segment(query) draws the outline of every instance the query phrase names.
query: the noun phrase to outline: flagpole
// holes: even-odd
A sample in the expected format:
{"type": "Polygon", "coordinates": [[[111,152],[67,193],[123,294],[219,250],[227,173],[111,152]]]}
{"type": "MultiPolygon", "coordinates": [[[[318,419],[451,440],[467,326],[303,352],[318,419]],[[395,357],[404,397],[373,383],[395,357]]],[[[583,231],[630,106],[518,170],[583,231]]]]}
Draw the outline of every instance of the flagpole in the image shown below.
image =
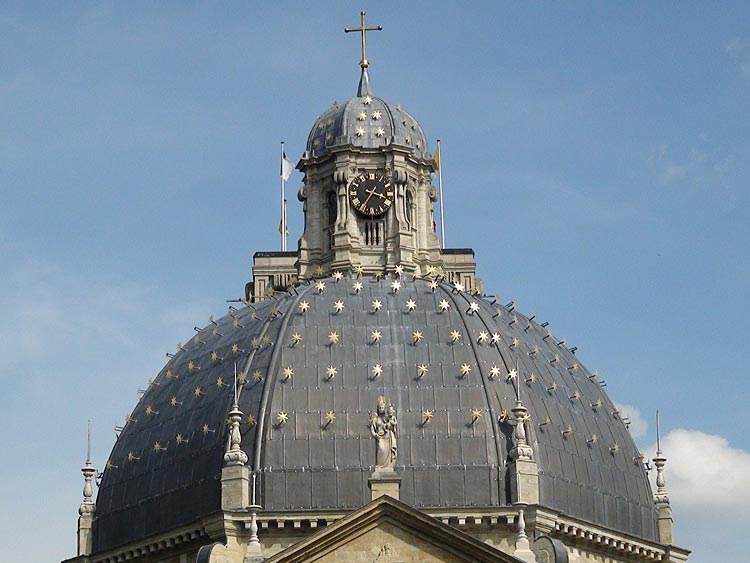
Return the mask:
{"type": "Polygon", "coordinates": [[[281,153],[280,157],[281,167],[280,166],[281,174],[281,250],[286,252],[286,235],[285,237],[286,230],[285,203],[285,181],[283,172],[284,156],[285,155],[284,148],[284,143],[282,140],[281,145],[281,153]]]}
{"type": "Polygon", "coordinates": [[[442,248],[445,249],[446,248],[445,244],[445,234],[444,211],[443,185],[442,174],[442,159],[443,155],[440,149],[441,145],[440,139],[437,139],[437,151],[440,156],[440,159],[438,167],[439,177],[440,208],[441,233],[442,243],[442,248]]]}

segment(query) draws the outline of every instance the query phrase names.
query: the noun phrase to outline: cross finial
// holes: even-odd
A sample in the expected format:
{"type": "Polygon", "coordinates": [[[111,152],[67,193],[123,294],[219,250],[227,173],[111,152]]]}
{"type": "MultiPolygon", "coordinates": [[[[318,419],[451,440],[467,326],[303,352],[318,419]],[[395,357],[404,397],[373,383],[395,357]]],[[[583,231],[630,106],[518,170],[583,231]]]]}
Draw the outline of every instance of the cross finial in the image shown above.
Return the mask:
{"type": "Polygon", "coordinates": [[[364,69],[368,67],[369,63],[366,57],[366,32],[371,31],[380,31],[384,28],[381,26],[366,27],[365,21],[366,11],[361,11],[361,26],[357,28],[345,28],[345,33],[354,32],[361,32],[361,40],[362,58],[359,65],[364,69]]]}

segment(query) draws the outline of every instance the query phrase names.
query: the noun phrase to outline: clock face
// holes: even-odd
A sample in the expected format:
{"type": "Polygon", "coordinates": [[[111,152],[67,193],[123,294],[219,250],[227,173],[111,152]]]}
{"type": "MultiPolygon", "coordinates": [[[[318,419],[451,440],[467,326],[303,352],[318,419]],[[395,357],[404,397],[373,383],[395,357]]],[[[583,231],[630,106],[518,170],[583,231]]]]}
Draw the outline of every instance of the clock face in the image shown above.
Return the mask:
{"type": "Polygon", "coordinates": [[[350,184],[348,190],[349,199],[352,205],[356,210],[364,215],[372,217],[382,215],[389,209],[393,202],[394,198],[394,188],[391,182],[383,176],[373,172],[358,175],[350,184]]]}

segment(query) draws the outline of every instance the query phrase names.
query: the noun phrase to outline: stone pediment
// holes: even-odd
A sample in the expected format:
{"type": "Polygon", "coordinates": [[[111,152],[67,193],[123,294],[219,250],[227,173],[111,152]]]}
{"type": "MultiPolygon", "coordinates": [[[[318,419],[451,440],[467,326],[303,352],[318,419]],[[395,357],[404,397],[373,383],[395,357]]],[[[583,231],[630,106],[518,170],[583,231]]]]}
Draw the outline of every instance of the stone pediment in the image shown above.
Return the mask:
{"type": "Polygon", "coordinates": [[[265,563],[406,563],[417,561],[423,563],[518,563],[519,560],[445,524],[434,518],[387,496],[382,496],[302,541],[265,560],[265,563]]]}

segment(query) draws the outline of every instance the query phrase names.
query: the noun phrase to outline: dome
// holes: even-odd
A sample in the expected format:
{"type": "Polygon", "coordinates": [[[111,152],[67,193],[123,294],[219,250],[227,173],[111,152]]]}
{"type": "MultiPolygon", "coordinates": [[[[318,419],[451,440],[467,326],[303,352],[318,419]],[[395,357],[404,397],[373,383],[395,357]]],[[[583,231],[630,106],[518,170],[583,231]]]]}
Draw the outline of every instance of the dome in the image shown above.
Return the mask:
{"type": "Polygon", "coordinates": [[[511,503],[507,471],[512,431],[505,414],[515,405],[516,381],[531,418],[526,426],[539,470],[540,504],[576,518],[651,541],[656,538],[656,516],[650,487],[635,444],[617,410],[595,378],[564,345],[543,327],[514,309],[469,294],[453,286],[404,275],[394,293],[394,277],[355,279],[335,276],[305,283],[282,295],[235,310],[201,330],[171,358],[144,393],[115,444],[98,492],[93,532],[94,553],[188,523],[221,510],[221,468],[227,443],[227,416],[232,406],[235,365],[239,373],[242,446],[257,477],[256,502],[271,512],[339,511],[358,508],[369,502],[368,480],[375,462],[375,443],[369,431],[370,416],[381,396],[394,405],[399,423],[398,452],[395,469],[402,479],[400,500],[416,508],[503,507],[511,503]],[[518,365],[517,379],[507,376],[518,365]],[[425,424],[424,412],[431,411],[432,418],[425,424]]]}
{"type": "Polygon", "coordinates": [[[416,120],[399,105],[393,105],[382,99],[372,95],[367,70],[363,69],[357,96],[341,104],[335,103],[317,119],[310,132],[307,143],[306,150],[311,157],[318,158],[329,154],[330,150],[338,146],[352,146],[371,149],[392,145],[397,145],[411,150],[416,157],[423,159],[431,158],[424,133],[416,120]]]}

